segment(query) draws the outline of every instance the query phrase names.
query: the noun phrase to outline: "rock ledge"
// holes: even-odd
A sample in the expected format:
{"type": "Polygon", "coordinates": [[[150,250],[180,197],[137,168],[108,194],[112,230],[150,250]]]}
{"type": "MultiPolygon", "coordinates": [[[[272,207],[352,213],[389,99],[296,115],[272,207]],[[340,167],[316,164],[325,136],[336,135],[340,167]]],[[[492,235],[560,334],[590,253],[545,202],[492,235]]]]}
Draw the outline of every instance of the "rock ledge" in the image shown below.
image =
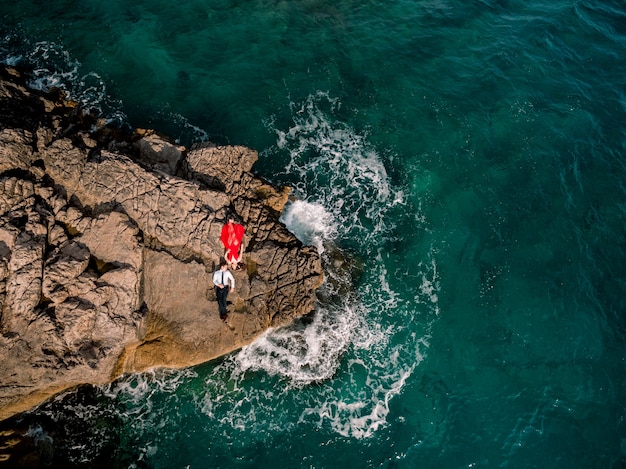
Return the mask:
{"type": "Polygon", "coordinates": [[[25,73],[5,67],[0,72],[0,421],[27,410],[59,392],[78,385],[107,383],[125,373],[157,367],[185,367],[207,361],[246,345],[269,327],[279,326],[314,310],[316,288],[322,283],[322,270],[319,256],[313,247],[303,246],[278,220],[288,195],[288,188],[276,188],[250,172],[258,153],[245,147],[205,144],[188,149],[174,145],[152,131],[111,129],[103,120],[68,101],[58,92],[43,93],[27,88],[25,73]],[[245,270],[236,272],[237,290],[228,296],[232,303],[228,326],[219,319],[210,277],[223,252],[218,236],[228,213],[235,213],[246,227],[245,270]]]}

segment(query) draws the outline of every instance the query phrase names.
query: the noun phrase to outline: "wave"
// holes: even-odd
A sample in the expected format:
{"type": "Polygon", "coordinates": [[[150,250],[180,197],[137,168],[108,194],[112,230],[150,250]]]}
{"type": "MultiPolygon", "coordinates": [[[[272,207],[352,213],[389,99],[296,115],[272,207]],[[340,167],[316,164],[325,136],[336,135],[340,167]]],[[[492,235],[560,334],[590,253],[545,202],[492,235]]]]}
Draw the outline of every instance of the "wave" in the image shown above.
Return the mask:
{"type": "MultiPolygon", "coordinates": [[[[298,198],[287,206],[281,220],[305,243],[314,245],[323,256],[327,277],[346,282],[351,279],[340,271],[337,255],[366,257],[359,285],[332,285],[327,281],[321,288],[320,301],[313,317],[282,328],[269,330],[252,344],[244,348],[229,361],[230,376],[244,387],[246,378],[259,372],[279,381],[281,403],[292,401],[286,408],[302,409],[296,420],[329,429],[343,436],[367,438],[386,425],[390,400],[399,393],[424,357],[428,345],[430,325],[438,313],[438,274],[433,254],[418,265],[420,283],[415,286],[415,296],[408,296],[385,279],[393,276],[384,253],[385,240],[393,236],[394,223],[387,216],[396,205],[407,205],[402,190],[393,187],[382,160],[365,136],[359,134],[335,116],[341,102],[322,92],[309,96],[301,105],[292,104],[293,123],[287,131],[276,130],[278,140],[273,152],[288,152],[289,160],[284,173],[298,198]],[[342,243],[355,239],[359,242],[358,251],[342,255],[342,243]],[[333,290],[340,295],[324,295],[325,290],[333,290]],[[423,324],[421,332],[414,324],[423,324]]],[[[263,393],[248,389],[245,400],[253,400],[256,411],[253,421],[235,411],[231,418],[248,426],[263,426],[280,414],[279,421],[294,423],[287,410],[277,410],[263,393]],[[268,415],[263,416],[259,409],[268,409],[268,415]]],[[[205,402],[213,402],[214,395],[205,402]]]]}
{"type": "Polygon", "coordinates": [[[324,381],[332,377],[339,365],[341,357],[351,342],[352,335],[351,331],[359,317],[349,306],[338,315],[337,312],[325,311],[323,306],[318,309],[310,324],[298,321],[292,326],[276,329],[270,329],[252,344],[244,348],[237,356],[239,372],[244,373],[248,371],[262,370],[273,375],[279,375],[288,379],[289,385],[299,386],[324,381]]]}
{"type": "Polygon", "coordinates": [[[300,200],[296,200],[287,204],[281,217],[281,221],[305,244],[314,246],[321,255],[325,250],[324,243],[337,237],[338,228],[333,216],[322,204],[300,200]]]}
{"type": "Polygon", "coordinates": [[[55,88],[63,90],[68,98],[80,104],[86,111],[95,109],[102,115],[106,116],[109,121],[121,124],[127,122],[126,116],[122,110],[123,102],[112,98],[108,91],[106,80],[96,72],[90,71],[85,72],[80,62],[76,59],[60,44],[50,41],[44,41],[32,42],[13,34],[5,37],[5,45],[0,50],[0,63],[11,66],[23,66],[28,68],[30,72],[30,78],[29,85],[35,89],[46,91],[55,88]]]}
{"type": "Polygon", "coordinates": [[[406,204],[404,191],[393,188],[384,164],[374,146],[368,143],[366,135],[361,135],[349,125],[337,118],[342,102],[321,91],[307,97],[303,103],[291,103],[292,125],[286,130],[274,129],[277,136],[276,146],[270,152],[287,152],[290,160],[282,173],[293,187],[295,196],[308,202],[323,206],[334,218],[334,223],[342,229],[337,231],[338,241],[356,239],[376,243],[377,238],[389,231],[393,224],[384,216],[393,206],[406,204]]]}

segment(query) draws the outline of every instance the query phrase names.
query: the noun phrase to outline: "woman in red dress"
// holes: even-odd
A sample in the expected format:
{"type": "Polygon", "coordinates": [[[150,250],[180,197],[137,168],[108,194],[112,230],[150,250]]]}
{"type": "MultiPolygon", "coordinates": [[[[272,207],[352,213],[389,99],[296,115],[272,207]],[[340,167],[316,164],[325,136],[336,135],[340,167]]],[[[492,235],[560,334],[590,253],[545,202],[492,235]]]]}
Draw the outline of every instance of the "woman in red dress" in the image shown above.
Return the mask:
{"type": "Polygon", "coordinates": [[[227,222],[222,229],[220,239],[225,248],[225,252],[224,256],[230,268],[237,270],[240,268],[241,258],[242,253],[240,251],[243,237],[246,229],[240,224],[235,223],[233,217],[229,217],[227,222]]]}

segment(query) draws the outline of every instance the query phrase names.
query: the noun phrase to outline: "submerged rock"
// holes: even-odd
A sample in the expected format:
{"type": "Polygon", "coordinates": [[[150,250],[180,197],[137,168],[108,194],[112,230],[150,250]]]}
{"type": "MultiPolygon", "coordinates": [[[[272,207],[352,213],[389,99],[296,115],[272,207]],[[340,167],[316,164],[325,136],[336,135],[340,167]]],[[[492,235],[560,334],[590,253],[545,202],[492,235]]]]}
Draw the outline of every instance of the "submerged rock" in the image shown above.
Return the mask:
{"type": "Polygon", "coordinates": [[[67,101],[58,93],[42,93],[29,89],[19,71],[8,68],[0,71],[0,377],[0,421],[32,407],[59,392],[78,385],[107,383],[122,374],[157,367],[184,367],[207,361],[244,346],[269,327],[281,325],[314,309],[315,291],[322,281],[321,261],[315,249],[299,242],[278,219],[290,190],[273,186],[250,172],[258,153],[243,147],[223,147],[207,144],[188,149],[174,145],[153,132],[107,128],[102,121],[67,101]],[[245,270],[234,273],[238,287],[228,296],[232,305],[228,325],[219,320],[211,278],[223,252],[218,236],[229,213],[236,213],[245,227],[245,270]]]}

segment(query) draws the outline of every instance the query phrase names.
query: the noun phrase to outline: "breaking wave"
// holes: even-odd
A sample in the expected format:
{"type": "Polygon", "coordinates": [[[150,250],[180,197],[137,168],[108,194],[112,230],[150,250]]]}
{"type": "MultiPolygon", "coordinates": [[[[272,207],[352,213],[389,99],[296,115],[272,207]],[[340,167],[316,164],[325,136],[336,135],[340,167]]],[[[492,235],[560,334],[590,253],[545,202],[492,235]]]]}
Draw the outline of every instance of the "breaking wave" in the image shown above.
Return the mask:
{"type": "Polygon", "coordinates": [[[300,200],[296,200],[287,204],[281,217],[281,221],[305,244],[315,246],[320,254],[325,251],[324,243],[336,238],[338,229],[333,216],[322,204],[300,200]]]}
{"type": "Polygon", "coordinates": [[[323,92],[308,96],[302,104],[291,103],[292,124],[287,130],[275,129],[277,140],[275,148],[269,151],[288,152],[289,161],[283,174],[287,181],[294,189],[295,196],[311,204],[323,207],[333,218],[333,226],[337,227],[337,242],[357,238],[367,243],[377,244],[377,239],[388,232],[394,226],[385,215],[393,206],[406,204],[404,192],[393,187],[384,164],[375,148],[367,140],[367,136],[360,134],[335,116],[341,107],[341,101],[323,92]]]}
{"type": "MultiPolygon", "coordinates": [[[[401,392],[407,379],[423,359],[427,347],[431,319],[419,319],[424,313],[428,318],[436,316],[438,279],[434,255],[420,263],[415,297],[407,299],[405,292],[383,280],[390,275],[383,252],[385,239],[393,236],[394,224],[388,215],[395,205],[406,205],[403,192],[392,185],[380,156],[363,136],[336,117],[340,102],[323,92],[308,97],[301,105],[292,104],[293,125],[286,131],[277,129],[277,144],[273,151],[289,153],[289,161],[281,181],[294,187],[296,199],[286,207],[282,220],[304,243],[316,246],[324,261],[328,281],[320,289],[320,301],[313,317],[267,332],[228,361],[231,378],[245,386],[245,377],[260,372],[280,381],[281,402],[292,401],[291,409],[303,409],[296,418],[298,423],[304,422],[329,429],[341,435],[359,438],[371,437],[378,429],[385,426],[390,402],[395,395],[401,392]],[[417,334],[405,325],[424,322],[424,334],[417,334]],[[344,251],[343,244],[353,244],[356,238],[359,247],[344,251]],[[358,285],[347,282],[360,277],[358,285]],[[343,262],[354,257],[354,262],[343,262]],[[367,264],[358,258],[367,258],[367,264]]],[[[255,401],[254,421],[239,413],[234,419],[249,426],[266,425],[276,413],[287,412],[273,407],[251,389],[245,399],[255,401]],[[268,408],[271,414],[262,417],[259,409],[268,408]]],[[[293,416],[284,415],[279,421],[293,422],[293,416]]]]}

